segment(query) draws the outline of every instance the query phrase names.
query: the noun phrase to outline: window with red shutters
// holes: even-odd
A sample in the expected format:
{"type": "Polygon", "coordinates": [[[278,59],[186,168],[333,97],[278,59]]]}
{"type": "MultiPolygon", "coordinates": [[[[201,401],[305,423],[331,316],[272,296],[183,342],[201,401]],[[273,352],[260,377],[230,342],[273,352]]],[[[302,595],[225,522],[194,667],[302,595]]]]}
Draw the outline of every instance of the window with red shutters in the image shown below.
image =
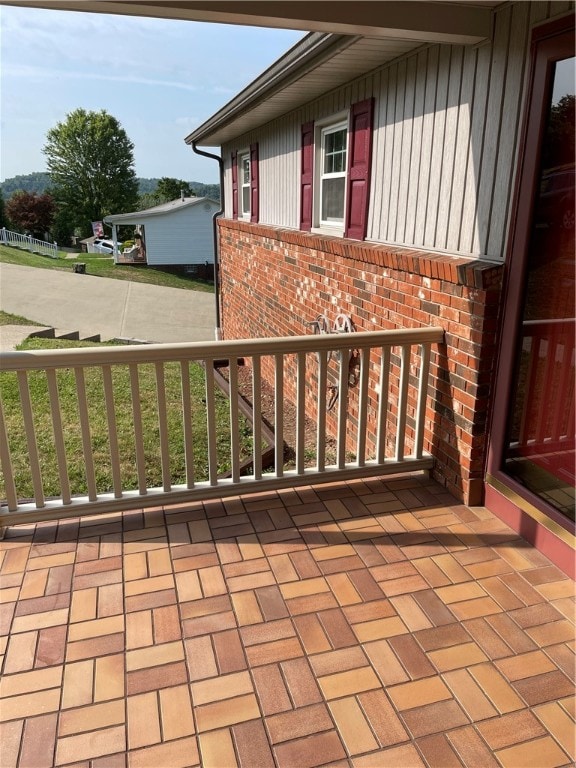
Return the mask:
{"type": "Polygon", "coordinates": [[[232,185],[232,206],[233,218],[236,219],[238,218],[238,174],[237,153],[236,151],[231,154],[232,185]]]}
{"type": "Polygon", "coordinates": [[[310,231],[312,227],[313,197],[314,146],[314,123],[310,122],[303,125],[301,129],[301,185],[300,206],[300,230],[310,231]]]}
{"type": "Polygon", "coordinates": [[[259,166],[258,143],[253,143],[250,147],[250,188],[251,192],[250,201],[250,221],[256,224],[259,220],[259,166]]]}
{"type": "Polygon", "coordinates": [[[362,240],[366,237],[367,228],[373,124],[373,112],[374,98],[354,104],[351,109],[350,122],[347,181],[345,237],[362,240]]]}

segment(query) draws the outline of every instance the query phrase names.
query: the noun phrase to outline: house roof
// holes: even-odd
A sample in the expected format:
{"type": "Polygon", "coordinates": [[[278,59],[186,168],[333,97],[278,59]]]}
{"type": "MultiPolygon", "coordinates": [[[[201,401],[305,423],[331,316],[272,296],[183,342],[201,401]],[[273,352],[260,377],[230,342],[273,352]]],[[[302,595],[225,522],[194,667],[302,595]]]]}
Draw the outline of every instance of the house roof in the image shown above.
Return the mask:
{"type": "Polygon", "coordinates": [[[220,207],[218,203],[210,198],[206,197],[184,197],[143,210],[119,214],[108,215],[103,219],[107,223],[112,223],[131,222],[137,219],[149,218],[155,216],[168,214],[203,203],[204,205],[209,204],[212,206],[220,207]]]}

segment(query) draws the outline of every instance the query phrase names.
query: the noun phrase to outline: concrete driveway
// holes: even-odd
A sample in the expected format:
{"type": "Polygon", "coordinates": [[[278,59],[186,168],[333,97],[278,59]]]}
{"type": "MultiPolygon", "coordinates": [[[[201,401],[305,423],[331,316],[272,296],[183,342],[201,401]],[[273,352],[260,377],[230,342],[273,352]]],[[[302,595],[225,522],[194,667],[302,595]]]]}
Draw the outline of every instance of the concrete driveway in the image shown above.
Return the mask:
{"type": "Polygon", "coordinates": [[[79,331],[80,335],[100,334],[102,339],[121,338],[159,343],[215,340],[215,297],[213,293],[170,288],[54,270],[40,269],[9,264],[0,264],[0,310],[22,316],[39,324],[67,331],[79,331]]]}

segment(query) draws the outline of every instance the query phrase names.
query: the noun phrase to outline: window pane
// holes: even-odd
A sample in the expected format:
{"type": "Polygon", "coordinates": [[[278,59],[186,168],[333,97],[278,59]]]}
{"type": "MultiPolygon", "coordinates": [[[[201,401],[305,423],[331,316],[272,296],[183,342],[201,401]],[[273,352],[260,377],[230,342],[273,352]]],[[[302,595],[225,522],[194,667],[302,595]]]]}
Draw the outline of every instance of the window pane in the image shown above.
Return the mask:
{"type": "Polygon", "coordinates": [[[250,213],[250,186],[242,186],[242,213],[250,213]]]}
{"type": "Polygon", "coordinates": [[[347,130],[344,128],[339,130],[324,134],[324,173],[332,173],[345,172],[346,168],[346,138],[347,130]]]}
{"type": "Polygon", "coordinates": [[[340,178],[326,179],[322,180],[322,204],[321,219],[324,221],[343,222],[344,212],[345,177],[340,178]]]}
{"type": "Polygon", "coordinates": [[[249,159],[247,155],[242,158],[242,177],[244,185],[250,183],[250,174],[249,159]]]}

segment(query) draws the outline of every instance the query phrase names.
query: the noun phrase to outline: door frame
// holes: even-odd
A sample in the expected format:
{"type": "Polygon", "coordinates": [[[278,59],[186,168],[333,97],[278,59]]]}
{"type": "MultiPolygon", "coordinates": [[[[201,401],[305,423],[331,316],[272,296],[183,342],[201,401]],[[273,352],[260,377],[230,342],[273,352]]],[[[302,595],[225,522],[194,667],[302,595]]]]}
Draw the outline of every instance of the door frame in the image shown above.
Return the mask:
{"type": "Polygon", "coordinates": [[[485,482],[485,504],[494,512],[574,578],[576,541],[572,522],[502,470],[516,355],[527,272],[527,258],[532,228],[533,211],[539,179],[542,140],[546,129],[547,109],[551,97],[553,65],[557,61],[574,56],[574,13],[536,27],[532,33],[526,110],[521,138],[519,159],[504,269],[499,342],[492,410],[489,429],[485,482]]]}

